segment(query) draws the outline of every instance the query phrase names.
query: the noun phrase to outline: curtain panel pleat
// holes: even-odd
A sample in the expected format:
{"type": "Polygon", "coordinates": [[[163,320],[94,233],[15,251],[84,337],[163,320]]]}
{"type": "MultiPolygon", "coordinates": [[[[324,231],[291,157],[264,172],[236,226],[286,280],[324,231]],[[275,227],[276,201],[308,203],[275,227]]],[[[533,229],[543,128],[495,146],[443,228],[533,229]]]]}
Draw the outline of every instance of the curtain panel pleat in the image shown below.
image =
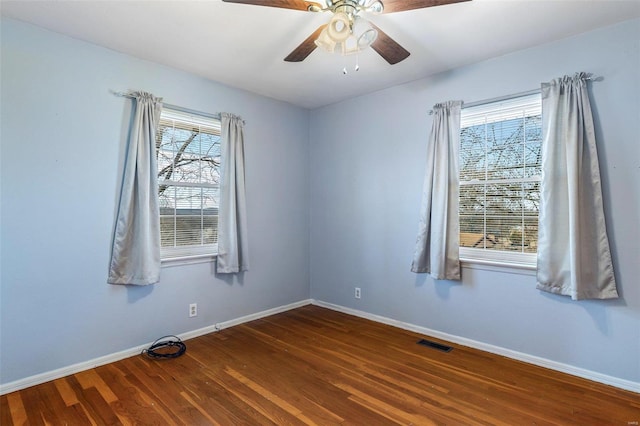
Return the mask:
{"type": "Polygon", "coordinates": [[[448,101],[434,106],[434,117],[426,154],[427,164],[422,196],[422,204],[420,212],[419,229],[411,267],[411,271],[418,273],[428,273],[435,279],[460,280],[459,241],[459,158],[461,101],[448,101]]]}
{"type": "Polygon", "coordinates": [[[219,273],[236,273],[249,270],[245,185],[243,120],[233,114],[221,113],[221,154],[220,181],[220,193],[218,227],[218,250],[216,270],[219,273]]]}
{"type": "Polygon", "coordinates": [[[579,73],[572,77],[567,76],[542,84],[542,122],[543,132],[541,196],[539,212],[539,231],[537,255],[537,288],[544,291],[569,296],[574,300],[587,299],[606,299],[618,297],[606,228],[594,126],[587,88],[588,74],[579,73]]]}
{"type": "Polygon", "coordinates": [[[162,108],[162,99],[145,92],[135,92],[128,95],[134,98],[135,108],[124,165],[124,169],[112,246],[108,283],[128,285],[145,285],[157,283],[160,279],[160,230],[155,138],[157,126],[162,108]]]}

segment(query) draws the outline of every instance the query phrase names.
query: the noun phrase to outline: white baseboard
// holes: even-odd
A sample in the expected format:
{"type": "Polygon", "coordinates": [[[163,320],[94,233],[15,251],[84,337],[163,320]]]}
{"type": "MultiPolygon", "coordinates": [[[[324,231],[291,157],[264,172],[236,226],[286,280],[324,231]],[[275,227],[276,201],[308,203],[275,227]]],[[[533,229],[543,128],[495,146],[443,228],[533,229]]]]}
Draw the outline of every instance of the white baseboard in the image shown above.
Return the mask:
{"type": "Polygon", "coordinates": [[[311,304],[314,302],[311,298],[259,312],[216,324],[188,332],[183,333],[179,336],[182,340],[186,340],[207,334],[237,325],[263,318],[311,304]]]}
{"type": "MultiPolygon", "coordinates": [[[[139,355],[143,349],[149,347],[152,342],[121,351],[50,371],[28,377],[4,384],[0,384],[0,395],[2,395],[80,372],[103,365],[121,360],[132,356],[139,355]]],[[[245,316],[187,332],[177,335],[182,340],[186,340],[230,327],[290,310],[313,303],[311,299],[307,299],[245,316]]]]}
{"type": "MultiPolygon", "coordinates": [[[[178,335],[182,340],[186,340],[244,323],[259,319],[307,305],[312,304],[359,317],[448,341],[547,368],[633,392],[640,393],[640,383],[611,376],[512,350],[449,334],[385,317],[330,303],[312,299],[307,299],[212,325],[178,335]]],[[[142,350],[148,347],[152,342],[58,369],[0,385],[0,395],[16,391],[63,377],[140,354],[142,350]]]]}
{"type": "Polygon", "coordinates": [[[83,371],[96,367],[117,361],[136,355],[140,354],[142,350],[152,344],[150,343],[93,359],[35,375],[4,384],[0,384],[0,395],[2,395],[23,389],[83,371]]]}
{"type": "Polygon", "coordinates": [[[633,392],[640,393],[640,383],[619,378],[562,363],[489,344],[458,336],[449,334],[408,323],[342,306],[318,300],[312,300],[312,304],[351,315],[367,319],[440,339],[465,346],[543,367],[619,388],[633,392]]]}

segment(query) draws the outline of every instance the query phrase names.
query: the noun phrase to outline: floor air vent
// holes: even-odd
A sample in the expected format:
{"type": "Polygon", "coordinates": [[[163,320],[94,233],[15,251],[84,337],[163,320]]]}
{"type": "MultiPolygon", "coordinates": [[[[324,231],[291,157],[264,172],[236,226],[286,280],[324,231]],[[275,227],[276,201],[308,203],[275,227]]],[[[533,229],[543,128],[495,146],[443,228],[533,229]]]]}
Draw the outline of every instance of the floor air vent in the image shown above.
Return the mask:
{"type": "Polygon", "coordinates": [[[450,352],[453,348],[449,346],[443,345],[438,343],[423,339],[422,339],[417,342],[420,345],[426,346],[443,352],[450,352]]]}

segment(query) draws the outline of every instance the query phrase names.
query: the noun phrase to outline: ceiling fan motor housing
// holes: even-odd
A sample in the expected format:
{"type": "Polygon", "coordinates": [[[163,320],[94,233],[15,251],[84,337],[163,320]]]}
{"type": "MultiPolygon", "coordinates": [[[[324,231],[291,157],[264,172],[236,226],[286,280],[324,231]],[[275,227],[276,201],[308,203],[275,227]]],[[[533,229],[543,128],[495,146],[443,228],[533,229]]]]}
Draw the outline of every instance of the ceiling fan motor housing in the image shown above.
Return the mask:
{"type": "Polygon", "coordinates": [[[381,13],[384,11],[384,7],[381,1],[377,0],[338,0],[334,2],[333,0],[326,0],[327,7],[324,9],[320,8],[317,4],[310,4],[308,10],[313,12],[324,11],[330,11],[334,13],[339,13],[341,12],[351,16],[357,16],[360,12],[381,13]]]}

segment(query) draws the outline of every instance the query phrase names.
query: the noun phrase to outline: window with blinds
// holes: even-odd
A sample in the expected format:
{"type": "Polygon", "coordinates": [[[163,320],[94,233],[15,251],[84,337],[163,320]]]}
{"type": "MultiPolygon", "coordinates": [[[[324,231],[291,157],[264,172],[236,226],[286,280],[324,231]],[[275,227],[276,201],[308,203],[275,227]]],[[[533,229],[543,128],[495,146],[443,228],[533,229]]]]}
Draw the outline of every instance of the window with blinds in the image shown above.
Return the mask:
{"type": "Polygon", "coordinates": [[[541,94],[535,94],[463,109],[461,117],[460,163],[460,196],[459,200],[460,228],[460,255],[463,260],[474,260],[530,266],[535,266],[537,245],[541,171],[541,94]]]}
{"type": "Polygon", "coordinates": [[[205,116],[183,112],[165,107],[162,111],[156,137],[156,145],[158,176],[158,188],[160,208],[161,244],[162,259],[168,259],[217,254],[219,183],[220,149],[220,124],[219,120],[205,116]]]}

